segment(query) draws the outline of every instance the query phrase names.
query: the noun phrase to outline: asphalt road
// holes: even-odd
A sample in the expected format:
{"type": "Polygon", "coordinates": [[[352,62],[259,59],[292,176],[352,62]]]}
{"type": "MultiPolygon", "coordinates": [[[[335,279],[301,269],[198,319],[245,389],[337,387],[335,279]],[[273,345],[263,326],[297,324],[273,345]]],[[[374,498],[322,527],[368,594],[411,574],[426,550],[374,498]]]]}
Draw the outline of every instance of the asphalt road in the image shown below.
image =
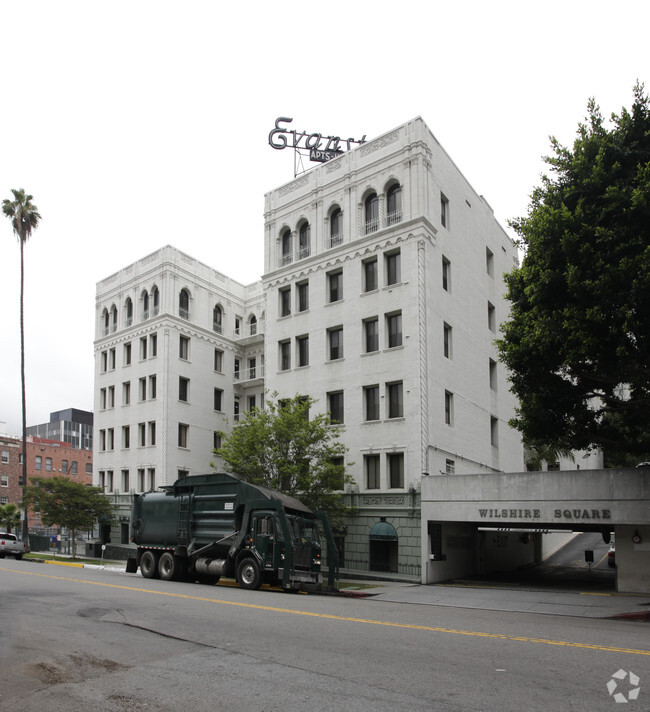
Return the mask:
{"type": "Polygon", "coordinates": [[[613,694],[629,695],[636,686],[639,695],[625,709],[650,710],[650,628],[645,624],[605,620],[409,604],[377,600],[290,594],[158,581],[106,570],[72,568],[5,559],[0,562],[0,710],[28,712],[128,712],[157,711],[220,712],[323,710],[410,712],[420,710],[464,711],[619,710],[613,694]],[[640,677],[638,683],[630,685],[629,671],[640,677]],[[617,689],[610,695],[607,685],[613,679],[617,689]],[[611,676],[623,670],[626,679],[611,676]]]}

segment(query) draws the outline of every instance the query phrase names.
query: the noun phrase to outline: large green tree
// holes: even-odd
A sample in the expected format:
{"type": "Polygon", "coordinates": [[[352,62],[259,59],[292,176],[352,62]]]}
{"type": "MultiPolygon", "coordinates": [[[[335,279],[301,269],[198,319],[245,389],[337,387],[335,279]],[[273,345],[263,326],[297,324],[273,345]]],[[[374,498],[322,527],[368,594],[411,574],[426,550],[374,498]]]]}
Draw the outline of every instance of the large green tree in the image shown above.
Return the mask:
{"type": "Polygon", "coordinates": [[[512,386],[521,403],[513,423],[530,445],[565,450],[601,447],[611,465],[623,463],[626,457],[647,459],[650,448],[650,112],[643,86],[636,85],[631,111],[624,108],[607,125],[593,99],[589,102],[587,122],[580,125],[572,150],[551,139],[553,155],[544,159],[551,171],[533,192],[527,216],[510,222],[520,236],[525,255],[521,266],[505,277],[512,306],[511,319],[502,326],[503,337],[498,343],[501,357],[510,370],[512,386]]]}
{"type": "Polygon", "coordinates": [[[245,414],[229,434],[222,433],[222,446],[213,452],[223,461],[225,470],[242,476],[249,482],[270,487],[298,499],[313,510],[325,510],[335,522],[345,511],[340,491],[351,478],[347,473],[345,459],[347,448],[339,439],[341,427],[333,424],[328,415],[313,413],[315,401],[308,397],[297,396],[290,399],[279,399],[275,394],[266,401],[265,409],[253,409],[245,414]]]}
{"type": "Polygon", "coordinates": [[[26,488],[25,502],[40,511],[41,519],[46,526],[57,526],[67,528],[73,543],[72,556],[76,558],[76,538],[78,532],[91,530],[98,519],[112,518],[113,508],[103,492],[102,488],[85,485],[62,476],[32,478],[30,486],[26,488]]]}
{"type": "MultiPolygon", "coordinates": [[[[24,328],[24,246],[34,230],[38,227],[41,217],[36,207],[33,203],[33,196],[26,194],[24,189],[17,190],[12,189],[14,200],[7,199],[3,200],[2,207],[4,215],[11,220],[13,231],[19,241],[20,247],[20,337],[21,371],[22,425],[23,459],[22,478],[23,496],[27,485],[26,408],[25,367],[24,328]]],[[[25,510],[23,521],[23,540],[28,541],[28,522],[27,511],[25,510]]]]}

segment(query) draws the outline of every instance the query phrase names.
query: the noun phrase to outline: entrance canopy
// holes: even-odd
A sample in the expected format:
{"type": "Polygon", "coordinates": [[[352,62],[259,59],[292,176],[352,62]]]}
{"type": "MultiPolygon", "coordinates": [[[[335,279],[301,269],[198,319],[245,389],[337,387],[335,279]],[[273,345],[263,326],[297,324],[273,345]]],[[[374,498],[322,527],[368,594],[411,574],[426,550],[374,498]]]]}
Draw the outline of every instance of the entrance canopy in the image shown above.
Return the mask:
{"type": "Polygon", "coordinates": [[[639,468],[484,474],[422,477],[422,520],[472,522],[480,526],[581,531],[594,531],[613,530],[616,525],[650,525],[650,468],[639,468]]]}

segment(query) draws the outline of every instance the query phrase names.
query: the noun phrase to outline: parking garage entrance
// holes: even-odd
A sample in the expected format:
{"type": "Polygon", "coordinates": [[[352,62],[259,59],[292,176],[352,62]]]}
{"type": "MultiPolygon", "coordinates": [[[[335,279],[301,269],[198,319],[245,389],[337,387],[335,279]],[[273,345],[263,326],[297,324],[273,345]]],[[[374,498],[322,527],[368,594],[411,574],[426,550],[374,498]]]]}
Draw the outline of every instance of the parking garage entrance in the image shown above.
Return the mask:
{"type": "Polygon", "coordinates": [[[650,592],[650,468],[642,468],[488,474],[422,477],[422,531],[423,583],[432,583],[498,571],[522,569],[540,563],[569,539],[573,532],[598,533],[606,543],[612,536],[616,543],[616,590],[628,592],[650,592]]]}

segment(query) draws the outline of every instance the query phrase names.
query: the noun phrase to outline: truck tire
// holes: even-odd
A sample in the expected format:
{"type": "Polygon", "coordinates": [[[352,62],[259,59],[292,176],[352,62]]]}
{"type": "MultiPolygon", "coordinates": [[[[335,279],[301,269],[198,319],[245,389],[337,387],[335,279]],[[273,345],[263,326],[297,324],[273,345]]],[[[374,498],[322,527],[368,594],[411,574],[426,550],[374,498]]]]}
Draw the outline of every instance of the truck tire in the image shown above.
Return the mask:
{"type": "Polygon", "coordinates": [[[178,575],[178,562],[175,556],[170,551],[162,553],[158,562],[158,571],[159,575],[162,580],[175,580],[178,575]]]}
{"type": "Polygon", "coordinates": [[[21,560],[23,558],[23,554],[15,554],[14,556],[15,560],[21,560]]]}
{"type": "Polygon", "coordinates": [[[159,578],[158,563],[158,554],[151,551],[145,551],[142,555],[140,562],[140,567],[143,578],[159,578]]]}
{"type": "Polygon", "coordinates": [[[239,564],[237,572],[237,578],[241,587],[245,589],[254,590],[259,589],[262,583],[260,568],[256,560],[252,558],[248,557],[242,560],[239,564]]]}

